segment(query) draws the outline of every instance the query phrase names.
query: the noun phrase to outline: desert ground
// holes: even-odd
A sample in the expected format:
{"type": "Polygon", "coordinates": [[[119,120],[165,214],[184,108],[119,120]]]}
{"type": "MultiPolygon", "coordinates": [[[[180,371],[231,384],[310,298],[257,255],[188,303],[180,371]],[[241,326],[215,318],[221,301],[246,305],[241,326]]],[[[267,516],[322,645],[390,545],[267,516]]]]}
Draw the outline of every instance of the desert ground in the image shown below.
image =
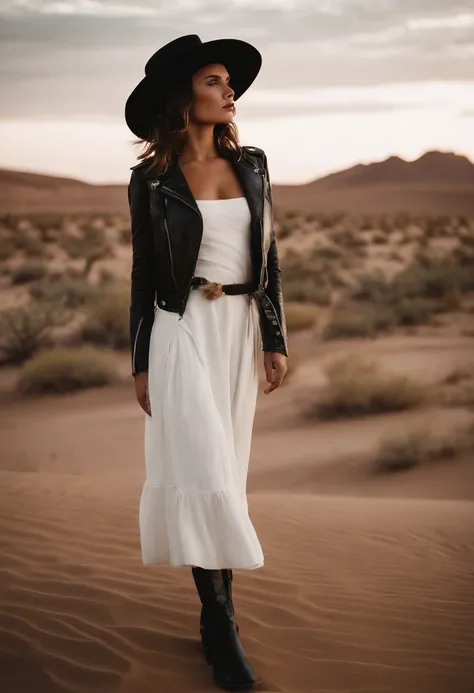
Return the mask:
{"type": "MultiPolygon", "coordinates": [[[[254,690],[293,693],[471,693],[474,689],[474,338],[474,223],[465,218],[383,219],[307,216],[294,213],[276,218],[287,299],[290,354],[288,377],[278,390],[265,397],[263,362],[248,481],[249,511],[265,553],[265,567],[254,571],[235,570],[233,587],[236,616],[246,654],[263,682],[254,690]]],[[[213,691],[210,670],[202,657],[199,638],[199,602],[189,567],[142,565],[138,529],[138,503],[144,476],[143,443],[144,414],[135,399],[127,340],[127,277],[131,267],[128,221],[110,216],[89,221],[7,217],[2,220],[2,365],[0,369],[1,485],[0,530],[1,551],[0,683],[4,693],[156,693],[213,691]]]]}

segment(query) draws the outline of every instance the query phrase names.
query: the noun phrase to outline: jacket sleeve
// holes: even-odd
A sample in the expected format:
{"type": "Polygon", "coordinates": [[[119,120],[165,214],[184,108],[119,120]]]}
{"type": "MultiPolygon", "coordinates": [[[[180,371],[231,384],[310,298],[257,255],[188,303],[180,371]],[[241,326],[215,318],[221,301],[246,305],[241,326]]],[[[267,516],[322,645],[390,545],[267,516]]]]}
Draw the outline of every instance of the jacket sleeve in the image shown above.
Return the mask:
{"type": "Polygon", "coordinates": [[[281,334],[282,339],[277,342],[268,330],[264,329],[262,334],[263,340],[263,350],[282,353],[288,357],[288,348],[286,318],[284,308],[283,294],[280,263],[279,259],[277,243],[273,223],[273,202],[271,185],[266,155],[264,155],[264,163],[268,185],[268,192],[271,203],[272,214],[271,235],[271,240],[269,249],[267,255],[267,270],[268,282],[266,288],[266,294],[271,301],[275,309],[276,316],[279,323],[278,330],[281,334]]]}
{"type": "Polygon", "coordinates": [[[128,187],[128,199],[130,212],[132,247],[131,292],[129,324],[130,328],[131,366],[133,375],[140,371],[148,371],[150,337],[154,319],[155,303],[154,259],[152,225],[149,207],[149,196],[146,180],[137,170],[133,170],[128,187]]]}

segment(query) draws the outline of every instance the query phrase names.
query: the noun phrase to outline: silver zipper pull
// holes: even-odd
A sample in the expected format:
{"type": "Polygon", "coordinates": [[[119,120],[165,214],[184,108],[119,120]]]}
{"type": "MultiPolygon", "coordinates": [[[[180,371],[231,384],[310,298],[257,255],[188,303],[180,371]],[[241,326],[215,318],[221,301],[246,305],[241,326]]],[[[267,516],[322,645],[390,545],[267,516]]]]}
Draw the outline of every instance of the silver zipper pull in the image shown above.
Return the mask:
{"type": "Polygon", "coordinates": [[[153,190],[160,185],[161,181],[159,180],[153,180],[150,185],[152,190],[153,190]]]}

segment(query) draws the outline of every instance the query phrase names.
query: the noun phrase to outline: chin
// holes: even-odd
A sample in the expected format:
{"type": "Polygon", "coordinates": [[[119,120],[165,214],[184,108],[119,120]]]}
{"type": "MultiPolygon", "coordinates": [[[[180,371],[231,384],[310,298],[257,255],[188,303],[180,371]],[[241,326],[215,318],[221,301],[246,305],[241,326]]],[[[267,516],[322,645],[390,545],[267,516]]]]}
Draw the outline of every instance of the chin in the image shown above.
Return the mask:
{"type": "Polygon", "coordinates": [[[221,118],[219,118],[218,122],[221,123],[225,123],[232,122],[234,118],[234,113],[235,112],[231,111],[229,113],[225,112],[223,114],[221,118]]]}

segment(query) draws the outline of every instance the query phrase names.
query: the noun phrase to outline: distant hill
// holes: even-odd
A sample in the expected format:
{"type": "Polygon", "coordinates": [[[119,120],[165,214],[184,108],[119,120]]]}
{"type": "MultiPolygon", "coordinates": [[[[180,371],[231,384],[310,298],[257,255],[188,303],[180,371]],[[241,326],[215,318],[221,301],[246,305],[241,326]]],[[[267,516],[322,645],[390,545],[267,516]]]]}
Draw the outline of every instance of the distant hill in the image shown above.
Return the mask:
{"type": "Polygon", "coordinates": [[[341,210],[357,213],[391,213],[399,211],[439,214],[463,214],[474,217],[474,165],[467,157],[448,152],[429,151],[411,163],[398,157],[391,157],[383,161],[365,165],[360,164],[345,170],[326,176],[304,185],[273,185],[275,205],[282,209],[298,209],[304,212],[341,210]]]}
{"type": "Polygon", "coordinates": [[[41,212],[70,213],[76,212],[83,213],[97,212],[124,213],[128,212],[127,190],[125,185],[104,185],[90,184],[76,179],[40,174],[4,169],[0,169],[0,213],[12,212],[17,213],[37,213],[41,212]]]}
{"type": "MultiPolygon", "coordinates": [[[[393,213],[398,211],[438,214],[463,214],[474,218],[474,165],[467,157],[448,152],[429,151],[411,163],[396,156],[366,165],[362,164],[332,174],[303,185],[273,185],[274,205],[281,210],[296,210],[304,212],[322,212],[345,211],[352,213],[393,213]]],[[[70,178],[0,169],[0,213],[13,212],[31,213],[36,212],[95,212],[128,213],[127,185],[97,185],[70,178]]]]}

